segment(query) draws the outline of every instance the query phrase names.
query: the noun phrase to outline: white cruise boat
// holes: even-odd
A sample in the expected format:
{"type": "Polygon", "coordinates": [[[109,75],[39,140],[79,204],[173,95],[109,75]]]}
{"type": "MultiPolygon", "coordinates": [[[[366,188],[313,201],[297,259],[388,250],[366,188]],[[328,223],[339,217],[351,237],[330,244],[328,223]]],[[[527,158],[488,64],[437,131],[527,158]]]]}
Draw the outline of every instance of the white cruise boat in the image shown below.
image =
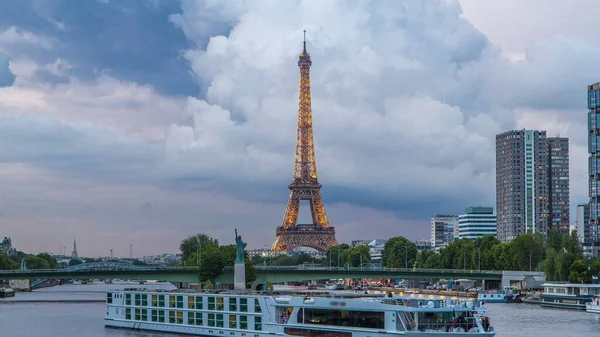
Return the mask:
{"type": "Polygon", "coordinates": [[[409,336],[495,336],[488,317],[484,316],[486,309],[479,301],[463,301],[452,299],[444,299],[384,297],[375,298],[345,297],[314,296],[310,293],[296,294],[253,294],[245,292],[190,292],[184,291],[172,292],[137,289],[108,292],[105,327],[194,335],[222,337],[258,337],[291,336],[316,337],[369,337],[394,335],[409,336]]]}
{"type": "Polygon", "coordinates": [[[600,296],[596,295],[594,297],[593,295],[591,302],[586,302],[585,305],[586,312],[595,313],[600,314],[600,296]]]}

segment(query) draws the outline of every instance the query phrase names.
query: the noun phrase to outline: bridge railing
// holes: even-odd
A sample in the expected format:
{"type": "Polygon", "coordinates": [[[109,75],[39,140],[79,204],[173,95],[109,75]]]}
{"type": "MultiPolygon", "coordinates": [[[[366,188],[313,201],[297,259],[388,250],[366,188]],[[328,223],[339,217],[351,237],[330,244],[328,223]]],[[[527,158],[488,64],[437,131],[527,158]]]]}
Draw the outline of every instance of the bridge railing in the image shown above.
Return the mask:
{"type": "Polygon", "coordinates": [[[0,270],[0,274],[3,273],[20,273],[24,274],[31,273],[48,272],[57,273],[75,273],[83,271],[117,271],[148,271],[181,270],[196,270],[199,268],[195,267],[147,267],[135,269],[125,269],[117,267],[98,267],[75,269],[69,269],[65,268],[59,269],[38,269],[16,270],[0,270]]]}
{"type": "Polygon", "coordinates": [[[370,271],[407,273],[418,272],[437,273],[460,274],[483,274],[487,273],[494,274],[501,274],[503,271],[485,270],[477,270],[445,269],[435,269],[413,268],[397,268],[375,267],[331,267],[325,266],[321,267],[315,266],[275,266],[255,265],[255,268],[261,270],[282,270],[280,271],[291,270],[322,271],[356,272],[370,272],[370,271]]]}

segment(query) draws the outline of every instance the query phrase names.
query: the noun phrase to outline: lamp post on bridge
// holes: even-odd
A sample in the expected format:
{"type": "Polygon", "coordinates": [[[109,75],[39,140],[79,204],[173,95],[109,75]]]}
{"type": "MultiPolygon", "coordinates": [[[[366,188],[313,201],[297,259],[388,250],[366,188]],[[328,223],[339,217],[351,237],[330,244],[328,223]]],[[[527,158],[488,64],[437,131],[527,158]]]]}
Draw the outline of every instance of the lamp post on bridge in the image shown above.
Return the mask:
{"type": "Polygon", "coordinates": [[[201,251],[201,245],[200,241],[198,237],[196,237],[197,243],[197,268],[199,269],[201,265],[201,255],[200,257],[201,251]]]}
{"type": "Polygon", "coordinates": [[[408,257],[408,248],[405,244],[404,249],[405,247],[405,269],[409,268],[408,267],[407,265],[408,257]]]}
{"type": "Polygon", "coordinates": [[[478,252],[478,271],[481,271],[481,249],[479,248],[477,248],[478,252]]]}

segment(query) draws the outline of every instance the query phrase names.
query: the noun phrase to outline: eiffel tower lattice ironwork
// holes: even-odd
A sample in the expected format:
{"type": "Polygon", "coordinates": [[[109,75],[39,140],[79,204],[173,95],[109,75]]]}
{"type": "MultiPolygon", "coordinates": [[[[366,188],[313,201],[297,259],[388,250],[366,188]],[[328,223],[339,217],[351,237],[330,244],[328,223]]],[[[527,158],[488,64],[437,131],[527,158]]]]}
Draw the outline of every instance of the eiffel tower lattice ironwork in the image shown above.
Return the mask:
{"type": "Polygon", "coordinates": [[[314,149],[311,102],[310,79],[310,67],[312,63],[310,55],[306,50],[306,38],[304,38],[304,46],[303,51],[299,56],[298,64],[300,71],[300,84],[297,138],[293,181],[289,186],[290,194],[282,223],[276,230],[276,239],[272,246],[272,250],[291,250],[298,247],[309,247],[321,251],[326,251],[329,247],[337,245],[335,234],[335,228],[329,225],[329,221],[327,217],[320,190],[322,185],[318,183],[314,149]],[[312,224],[297,224],[301,200],[308,200],[310,205],[312,220],[312,224]]]}

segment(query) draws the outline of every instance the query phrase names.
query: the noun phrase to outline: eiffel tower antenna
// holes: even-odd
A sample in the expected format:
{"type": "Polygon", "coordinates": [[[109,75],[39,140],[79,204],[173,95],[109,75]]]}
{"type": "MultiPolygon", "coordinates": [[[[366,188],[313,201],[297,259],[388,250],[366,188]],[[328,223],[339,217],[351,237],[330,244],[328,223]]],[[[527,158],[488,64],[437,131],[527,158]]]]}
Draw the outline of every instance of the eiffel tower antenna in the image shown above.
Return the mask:
{"type": "Polygon", "coordinates": [[[285,213],[281,224],[276,231],[276,239],[272,246],[272,250],[291,250],[298,247],[309,247],[321,251],[326,251],[329,247],[337,245],[335,234],[335,228],[330,226],[320,192],[322,185],[318,182],[314,148],[310,83],[310,67],[312,63],[310,54],[306,51],[306,31],[304,31],[303,52],[299,55],[300,83],[297,137],[295,160],[292,183],[289,185],[290,193],[285,213]],[[311,224],[297,224],[301,200],[308,200],[310,205],[312,220],[311,224]]]}
{"type": "Polygon", "coordinates": [[[303,50],[303,53],[307,54],[305,53],[307,53],[306,50],[306,30],[302,31],[304,32],[303,50]]]}

